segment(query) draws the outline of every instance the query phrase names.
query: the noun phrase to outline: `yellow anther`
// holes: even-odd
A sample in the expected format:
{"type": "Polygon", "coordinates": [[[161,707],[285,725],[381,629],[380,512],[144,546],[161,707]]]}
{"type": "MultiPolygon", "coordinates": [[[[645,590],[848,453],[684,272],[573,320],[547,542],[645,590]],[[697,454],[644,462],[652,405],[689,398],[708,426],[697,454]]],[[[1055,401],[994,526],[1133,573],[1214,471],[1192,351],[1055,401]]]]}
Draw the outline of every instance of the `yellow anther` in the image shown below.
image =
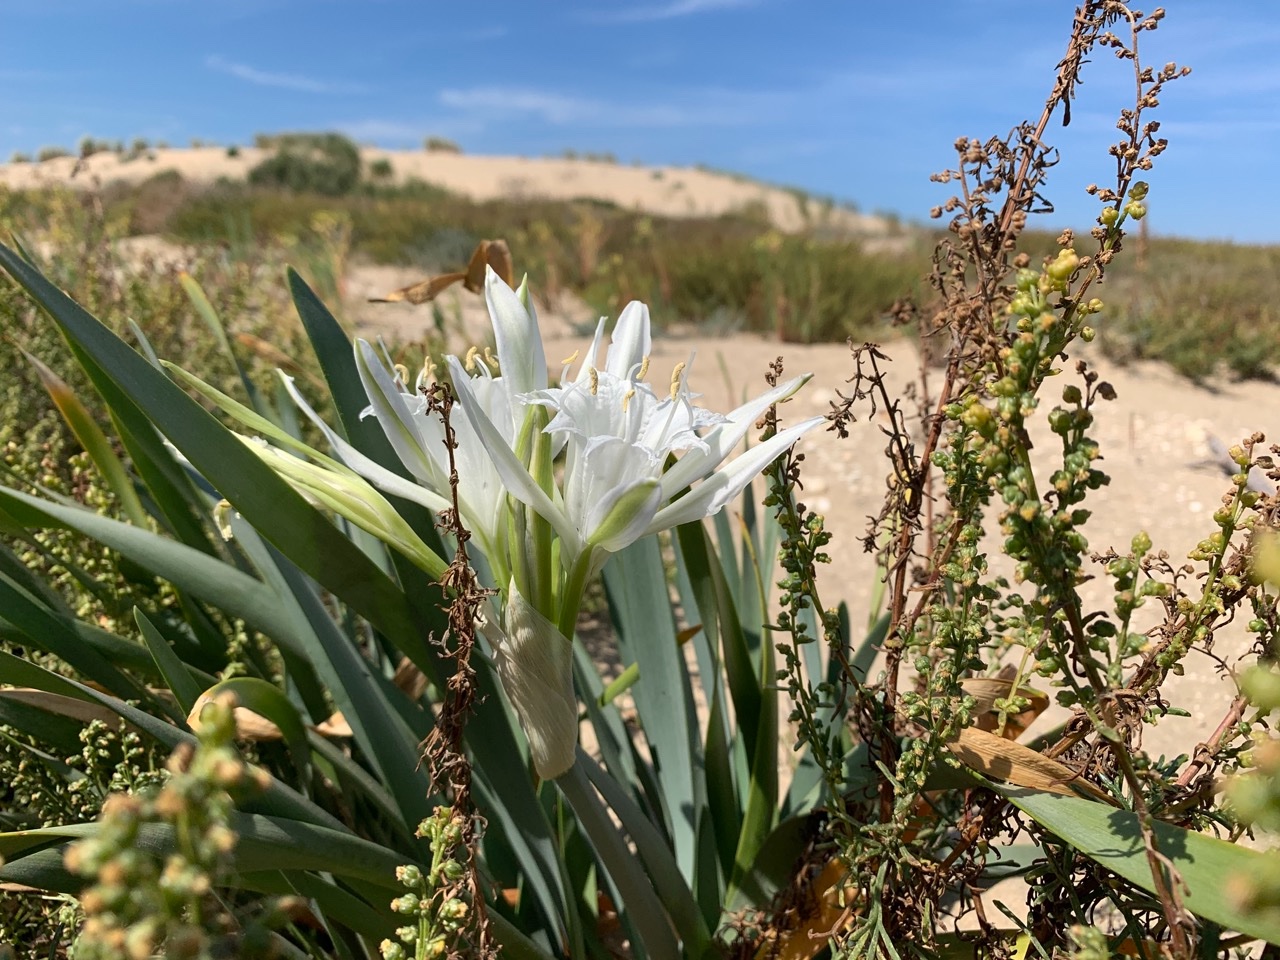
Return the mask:
{"type": "Polygon", "coordinates": [[[629,405],[629,403],[636,393],[636,389],[630,389],[624,396],[622,402],[622,409],[625,414],[629,405]]]}
{"type": "Polygon", "coordinates": [[[471,373],[475,372],[476,359],[479,354],[479,349],[473,344],[468,350],[465,356],[464,367],[467,372],[471,373]]]}
{"type": "Polygon", "coordinates": [[[683,372],[687,366],[687,362],[683,361],[676,365],[671,376],[670,387],[670,398],[674,400],[678,395],[681,383],[681,379],[683,372]]]}
{"type": "Polygon", "coordinates": [[[589,369],[590,387],[590,391],[593,396],[598,394],[599,378],[598,372],[594,367],[589,369]]]}
{"type": "Polygon", "coordinates": [[[488,365],[491,371],[497,371],[499,366],[498,359],[491,346],[486,345],[484,349],[483,358],[488,365]]]}
{"type": "Polygon", "coordinates": [[[409,374],[409,370],[404,364],[396,363],[394,368],[398,382],[403,385],[408,384],[409,374]]]}
{"type": "Polygon", "coordinates": [[[430,355],[424,356],[424,362],[418,380],[422,382],[435,379],[437,369],[438,365],[430,355]]]}
{"type": "Polygon", "coordinates": [[[642,362],[639,370],[637,379],[643,380],[647,374],[650,363],[650,355],[646,355],[642,358],[642,362]]]}
{"type": "Polygon", "coordinates": [[[579,357],[581,350],[575,350],[572,354],[563,360],[562,359],[561,365],[566,367],[572,365],[579,357]]]}

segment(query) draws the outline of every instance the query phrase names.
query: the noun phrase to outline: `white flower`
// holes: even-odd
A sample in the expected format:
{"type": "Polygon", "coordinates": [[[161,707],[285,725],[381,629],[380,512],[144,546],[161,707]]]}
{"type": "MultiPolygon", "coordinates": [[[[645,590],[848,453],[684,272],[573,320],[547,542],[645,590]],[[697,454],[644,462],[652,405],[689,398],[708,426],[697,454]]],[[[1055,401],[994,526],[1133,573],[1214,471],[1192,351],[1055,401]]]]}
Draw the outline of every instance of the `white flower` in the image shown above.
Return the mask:
{"type": "Polygon", "coordinates": [[[460,401],[509,493],[547,518],[561,538],[563,561],[567,567],[585,557],[592,567],[643,536],[715,514],[742,491],[749,482],[804,433],[823,422],[823,417],[811,418],[786,429],[722,466],[765,410],[795,393],[810,377],[796,377],[724,416],[695,405],[687,384],[687,363],[675,368],[667,395],[660,400],[645,380],[651,340],[648,310],[634,302],[620,316],[602,369],[594,365],[601,336],[600,328],[574,379],[557,388],[536,389],[517,399],[544,405],[555,414],[546,429],[566,451],[563,497],[554,499],[541,489],[486,411],[471,382],[458,383],[456,361],[453,368],[460,401]],[[682,456],[668,469],[668,456],[682,452],[682,456]]]}

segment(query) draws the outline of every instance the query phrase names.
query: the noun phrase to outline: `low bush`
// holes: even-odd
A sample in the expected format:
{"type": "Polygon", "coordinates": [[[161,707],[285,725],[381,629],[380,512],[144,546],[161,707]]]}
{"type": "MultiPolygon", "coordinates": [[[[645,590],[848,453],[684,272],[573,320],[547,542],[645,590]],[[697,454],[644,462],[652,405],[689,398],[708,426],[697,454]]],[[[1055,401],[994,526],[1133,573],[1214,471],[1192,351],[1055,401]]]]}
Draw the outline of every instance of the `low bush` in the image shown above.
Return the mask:
{"type": "Polygon", "coordinates": [[[343,196],[354,191],[360,181],[361,161],[358,147],[347,137],[334,133],[294,133],[276,135],[266,138],[259,137],[259,142],[269,145],[275,152],[252,169],[248,175],[249,184],[267,186],[331,197],[343,196]]]}

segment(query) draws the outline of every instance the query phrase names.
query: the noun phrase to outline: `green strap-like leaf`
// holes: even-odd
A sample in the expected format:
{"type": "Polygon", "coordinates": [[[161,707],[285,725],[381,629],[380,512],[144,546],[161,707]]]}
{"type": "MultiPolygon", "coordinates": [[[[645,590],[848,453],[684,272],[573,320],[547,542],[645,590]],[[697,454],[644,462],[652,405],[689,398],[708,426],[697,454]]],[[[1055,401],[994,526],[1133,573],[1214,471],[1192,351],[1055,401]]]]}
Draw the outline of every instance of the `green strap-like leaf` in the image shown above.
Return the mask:
{"type": "Polygon", "coordinates": [[[83,642],[74,627],[74,623],[51,610],[6,575],[0,573],[0,615],[24,635],[29,646],[56,656],[84,676],[123,698],[136,699],[156,705],[154,699],[141,684],[126,675],[91,646],[83,642]]]}
{"type": "Polygon", "coordinates": [[[0,508],[28,527],[62,526],[77,530],[108,546],[177,586],[231,614],[240,617],[278,642],[300,653],[302,648],[288,620],[281,615],[279,597],[260,581],[201,551],[134,526],[102,516],[91,510],[54,503],[0,486],[0,508]]]}
{"type": "Polygon", "coordinates": [[[687,670],[678,640],[659,547],[655,537],[641,539],[611,558],[603,571],[611,610],[623,650],[639,665],[641,677],[632,693],[663,792],[662,801],[681,871],[687,880],[693,876],[696,853],[696,826],[701,790],[695,783],[695,756],[701,749],[687,670]]]}
{"type": "Polygon", "coordinates": [[[184,715],[189,713],[203,689],[160,632],[140,608],[135,606],[134,617],[146,644],[169,689],[174,695],[184,715]]]}
{"type": "Polygon", "coordinates": [[[98,365],[97,374],[119,387],[238,511],[302,568],[392,638],[414,637],[415,628],[400,589],[321,513],[316,510],[180,388],[8,248],[0,244],[0,263],[40,303],[71,342],[80,346],[98,365]]]}
{"type": "Polygon", "coordinates": [[[180,284],[197,313],[209,328],[224,353],[233,365],[252,407],[260,412],[267,412],[257,389],[247,374],[239,358],[234,351],[226,335],[225,328],[214,306],[208,299],[199,283],[191,276],[184,272],[179,277],[180,284]]]}
{"type": "MultiPolygon", "coordinates": [[[[1152,825],[1159,853],[1173,863],[1184,885],[1183,902],[1188,911],[1227,928],[1280,945],[1280,921],[1273,912],[1242,909],[1233,892],[1241,880],[1265,873],[1275,852],[1264,853],[1203,834],[1157,821],[1152,825]]],[[[985,784],[1076,850],[1145,890],[1154,892],[1154,883],[1137,814],[1083,799],[991,782],[985,784]]]]}
{"type": "Polygon", "coordinates": [[[122,510],[132,523],[145,527],[149,520],[130,478],[107,438],[88,410],[64,380],[38,358],[23,350],[23,354],[35,369],[38,376],[62,416],[101,474],[107,486],[118,499],[122,510]]]}

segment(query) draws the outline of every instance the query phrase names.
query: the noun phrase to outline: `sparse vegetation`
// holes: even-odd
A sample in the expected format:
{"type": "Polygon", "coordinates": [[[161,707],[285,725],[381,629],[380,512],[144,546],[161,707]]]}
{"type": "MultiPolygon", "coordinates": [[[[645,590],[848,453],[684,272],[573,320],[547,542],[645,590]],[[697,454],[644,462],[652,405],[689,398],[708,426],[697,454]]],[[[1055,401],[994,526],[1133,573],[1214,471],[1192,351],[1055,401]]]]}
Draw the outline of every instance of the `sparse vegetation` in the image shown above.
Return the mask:
{"type": "Polygon", "coordinates": [[[424,143],[424,150],[431,152],[459,154],[463,152],[460,146],[455,141],[440,136],[432,135],[425,138],[424,143]]]}
{"type": "Polygon", "coordinates": [[[122,144],[117,151],[116,145],[109,141],[99,139],[86,135],[78,143],[78,154],[83,160],[99,153],[112,152],[123,152],[122,144]]]}
{"type": "Polygon", "coordinates": [[[56,146],[46,146],[39,149],[37,156],[37,161],[42,162],[68,156],[70,156],[70,151],[62,147],[56,146]]]}

